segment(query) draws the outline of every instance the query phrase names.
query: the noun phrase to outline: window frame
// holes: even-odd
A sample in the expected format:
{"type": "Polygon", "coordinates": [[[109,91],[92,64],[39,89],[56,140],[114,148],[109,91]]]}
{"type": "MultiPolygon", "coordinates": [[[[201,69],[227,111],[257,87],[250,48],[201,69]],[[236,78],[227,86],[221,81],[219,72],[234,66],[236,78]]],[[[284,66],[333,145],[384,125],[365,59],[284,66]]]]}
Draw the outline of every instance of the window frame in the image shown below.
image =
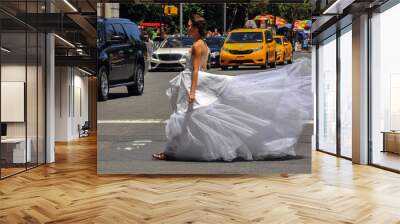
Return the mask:
{"type": "Polygon", "coordinates": [[[117,35],[123,37],[124,42],[125,41],[129,38],[125,30],[123,25],[120,23],[115,23],[111,25],[113,26],[116,36],[117,35]],[[119,27],[122,29],[120,31],[116,28],[119,27]],[[119,32],[122,31],[121,33],[119,32]],[[123,35],[120,35],[121,34],[123,35]]]}

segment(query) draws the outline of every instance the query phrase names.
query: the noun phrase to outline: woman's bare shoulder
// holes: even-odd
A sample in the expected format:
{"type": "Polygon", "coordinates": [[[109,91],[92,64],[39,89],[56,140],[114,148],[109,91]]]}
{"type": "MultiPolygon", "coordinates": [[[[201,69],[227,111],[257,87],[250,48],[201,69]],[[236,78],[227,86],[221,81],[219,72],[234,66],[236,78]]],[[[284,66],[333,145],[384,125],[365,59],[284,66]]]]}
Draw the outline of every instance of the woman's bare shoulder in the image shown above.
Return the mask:
{"type": "Polygon", "coordinates": [[[193,48],[200,49],[198,48],[202,48],[203,44],[201,41],[197,41],[193,43],[193,48]]]}
{"type": "Polygon", "coordinates": [[[196,41],[198,42],[193,43],[192,48],[192,54],[197,54],[201,53],[203,48],[202,43],[199,42],[201,41],[196,41]]]}
{"type": "Polygon", "coordinates": [[[203,41],[197,41],[193,44],[193,48],[199,51],[204,51],[208,49],[208,48],[207,44],[203,41]]]}

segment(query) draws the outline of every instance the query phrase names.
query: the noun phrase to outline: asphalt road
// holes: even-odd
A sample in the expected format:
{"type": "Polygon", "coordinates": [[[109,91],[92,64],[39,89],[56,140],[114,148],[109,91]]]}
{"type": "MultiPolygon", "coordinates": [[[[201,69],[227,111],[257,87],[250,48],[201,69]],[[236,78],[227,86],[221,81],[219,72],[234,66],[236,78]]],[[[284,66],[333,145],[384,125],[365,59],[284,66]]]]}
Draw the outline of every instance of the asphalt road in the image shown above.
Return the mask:
{"type": "MultiPolygon", "coordinates": [[[[125,87],[121,87],[110,89],[110,98],[107,102],[98,102],[98,120],[102,121],[105,120],[127,120],[158,119],[168,119],[171,112],[168,99],[165,93],[168,86],[168,82],[180,72],[178,71],[164,71],[162,72],[148,72],[145,77],[145,88],[142,96],[129,96],[125,87]]],[[[222,74],[234,76],[259,72],[264,70],[259,68],[259,67],[241,66],[238,70],[230,69],[224,72],[219,68],[213,68],[207,71],[214,74],[222,74]]],[[[294,59],[301,57],[311,57],[308,53],[294,53],[294,59]]],[[[279,68],[286,65],[278,65],[277,68],[279,68]]],[[[271,70],[271,68],[267,68],[266,70],[271,70]]]]}
{"type": "MultiPolygon", "coordinates": [[[[98,172],[105,174],[109,173],[142,174],[159,173],[163,174],[178,173],[239,173],[254,174],[270,172],[281,172],[286,171],[291,173],[302,172],[306,172],[310,170],[310,153],[308,140],[298,147],[301,155],[297,161],[275,162],[277,163],[267,162],[245,163],[238,167],[228,163],[220,164],[214,163],[204,167],[204,164],[192,163],[182,163],[170,161],[167,164],[160,161],[152,161],[151,154],[162,151],[166,140],[165,135],[165,122],[169,117],[172,111],[166,93],[169,81],[179,73],[179,71],[173,71],[161,72],[148,72],[145,77],[145,87],[143,95],[139,96],[129,96],[125,87],[114,88],[110,90],[110,100],[103,102],[98,102],[98,172]]],[[[243,66],[236,70],[230,69],[224,72],[219,68],[213,68],[207,71],[215,74],[236,75],[242,75],[260,72],[265,70],[255,67],[247,67],[243,66]]],[[[294,59],[301,57],[310,57],[310,53],[295,53],[294,59]]],[[[281,67],[286,65],[278,65],[277,70],[281,67]]]]}

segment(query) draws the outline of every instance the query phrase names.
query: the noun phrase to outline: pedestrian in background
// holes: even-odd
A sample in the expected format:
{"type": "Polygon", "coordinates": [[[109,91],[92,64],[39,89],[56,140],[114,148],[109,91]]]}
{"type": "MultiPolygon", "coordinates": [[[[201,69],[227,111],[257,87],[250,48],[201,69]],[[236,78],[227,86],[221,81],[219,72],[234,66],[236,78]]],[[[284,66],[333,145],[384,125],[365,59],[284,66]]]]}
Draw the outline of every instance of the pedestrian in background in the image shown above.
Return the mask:
{"type": "Polygon", "coordinates": [[[150,28],[152,29],[148,29],[147,33],[150,39],[153,40],[155,38],[156,34],[154,30],[155,29],[150,28]]]}
{"type": "Polygon", "coordinates": [[[144,35],[145,43],[147,48],[148,56],[150,57],[152,55],[154,48],[153,42],[147,33],[145,34],[144,35]]]}
{"type": "Polygon", "coordinates": [[[215,37],[219,37],[222,35],[218,32],[218,28],[215,28],[214,31],[213,36],[215,37]]]}
{"type": "Polygon", "coordinates": [[[257,26],[256,22],[252,19],[250,17],[250,20],[248,16],[246,19],[246,21],[244,27],[247,28],[257,28],[257,26]]]}
{"type": "Polygon", "coordinates": [[[179,30],[177,29],[175,29],[174,33],[174,37],[180,37],[181,36],[179,30]]]}
{"type": "MultiPolygon", "coordinates": [[[[147,56],[148,60],[150,60],[152,53],[153,55],[154,49],[154,43],[151,39],[150,37],[146,32],[144,35],[144,38],[147,50],[147,56]]],[[[148,69],[151,69],[151,66],[149,62],[149,66],[148,69]]]]}

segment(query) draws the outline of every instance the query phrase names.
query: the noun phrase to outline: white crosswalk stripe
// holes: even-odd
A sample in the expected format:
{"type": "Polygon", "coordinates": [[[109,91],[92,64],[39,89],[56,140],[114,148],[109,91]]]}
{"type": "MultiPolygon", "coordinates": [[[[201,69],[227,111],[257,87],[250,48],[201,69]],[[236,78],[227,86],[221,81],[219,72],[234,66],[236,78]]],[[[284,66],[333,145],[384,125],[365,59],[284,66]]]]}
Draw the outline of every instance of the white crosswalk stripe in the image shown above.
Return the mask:
{"type": "Polygon", "coordinates": [[[162,124],[167,123],[167,120],[159,119],[137,119],[133,120],[98,120],[97,123],[100,124],[162,124]]]}

